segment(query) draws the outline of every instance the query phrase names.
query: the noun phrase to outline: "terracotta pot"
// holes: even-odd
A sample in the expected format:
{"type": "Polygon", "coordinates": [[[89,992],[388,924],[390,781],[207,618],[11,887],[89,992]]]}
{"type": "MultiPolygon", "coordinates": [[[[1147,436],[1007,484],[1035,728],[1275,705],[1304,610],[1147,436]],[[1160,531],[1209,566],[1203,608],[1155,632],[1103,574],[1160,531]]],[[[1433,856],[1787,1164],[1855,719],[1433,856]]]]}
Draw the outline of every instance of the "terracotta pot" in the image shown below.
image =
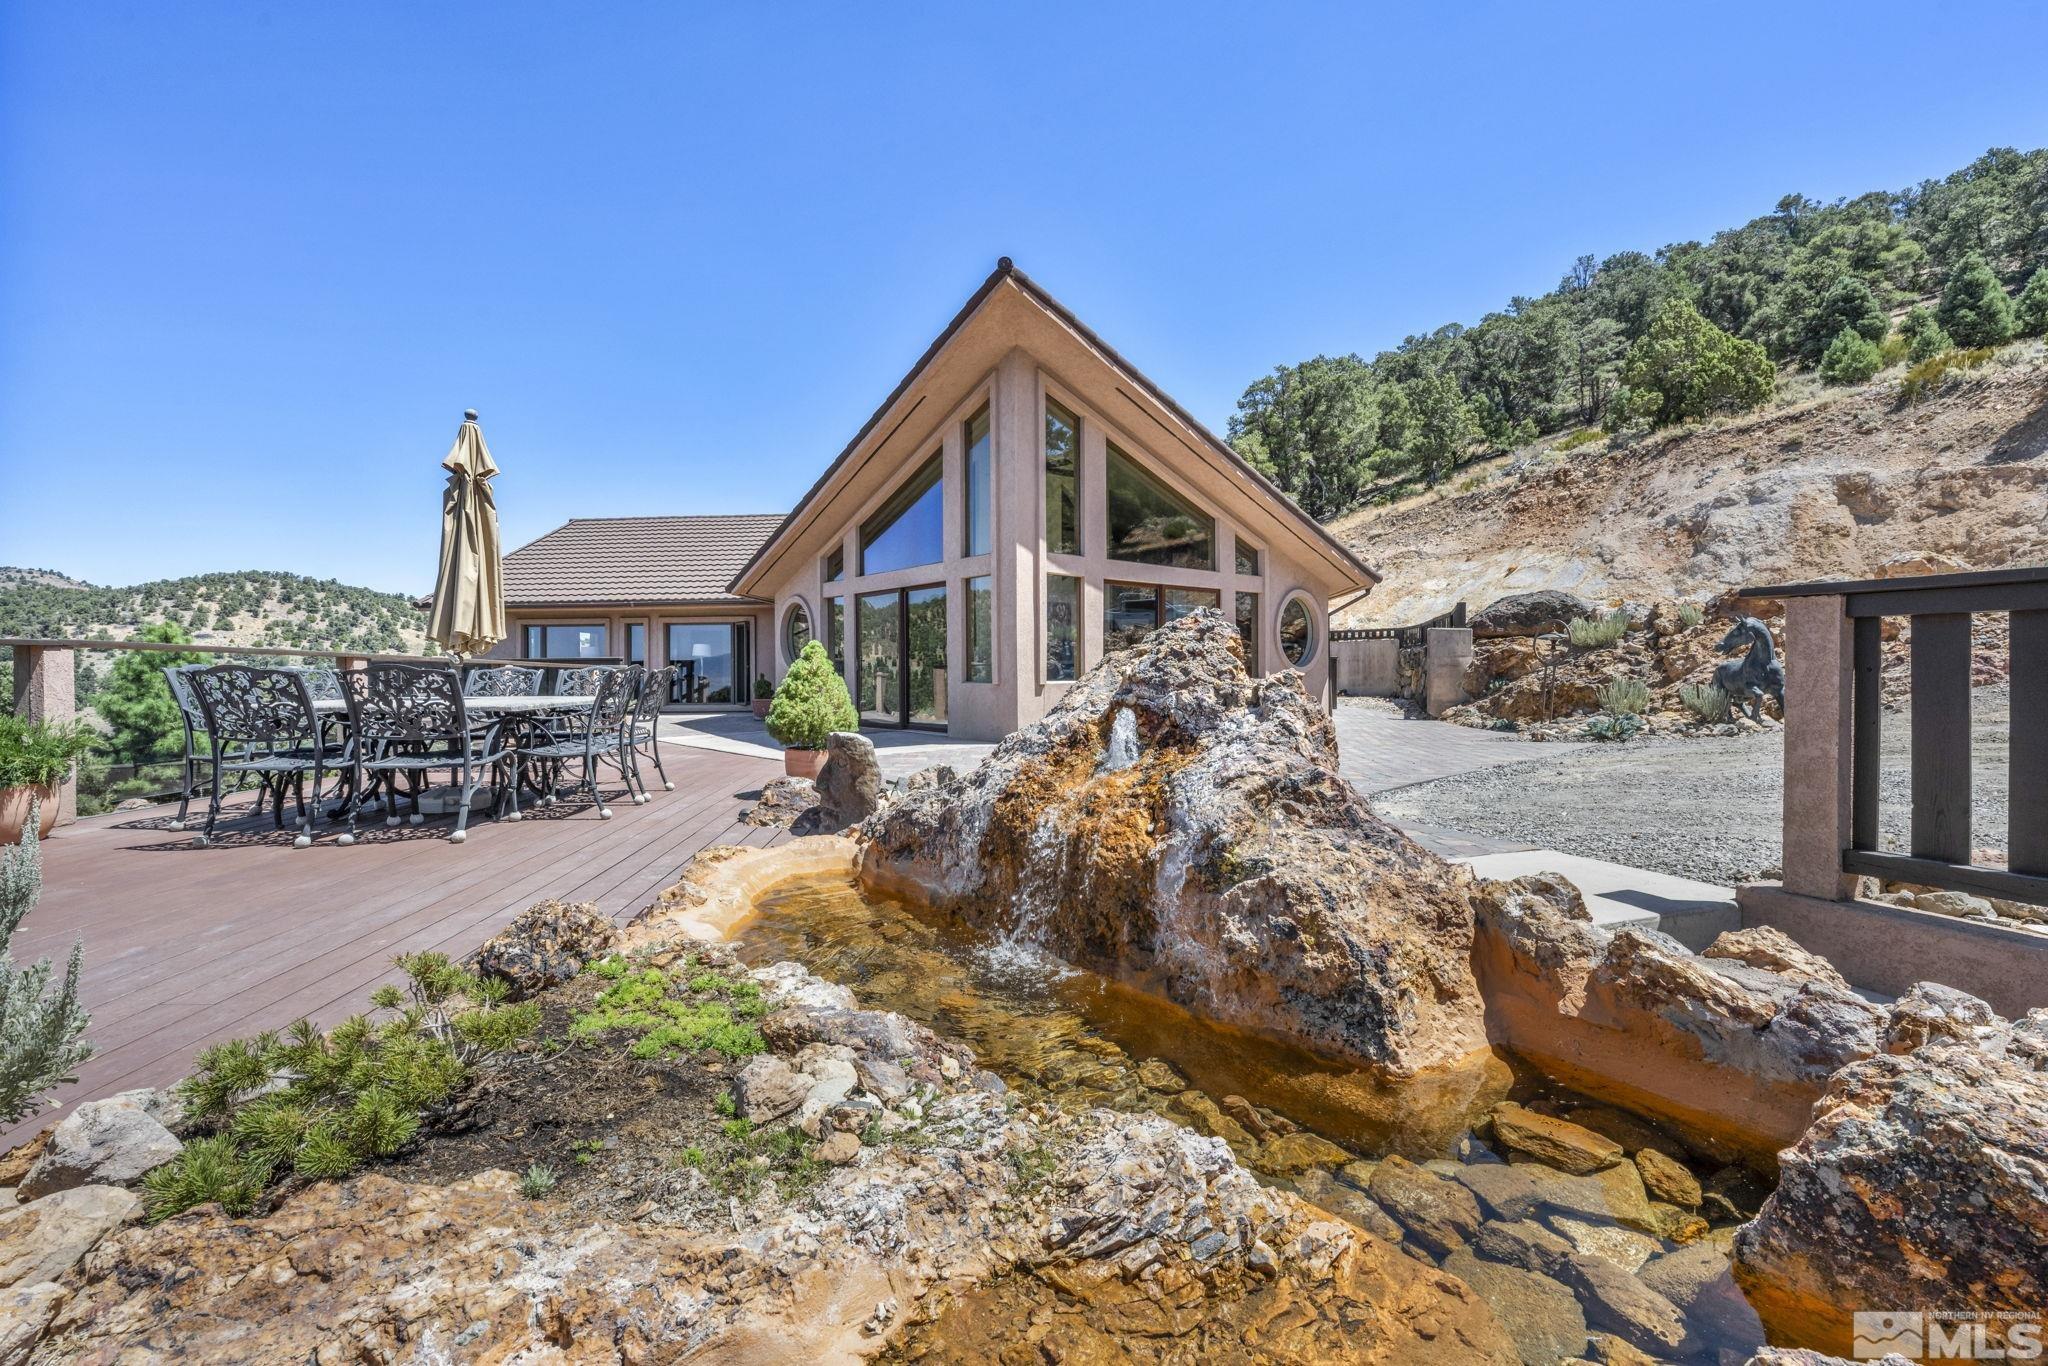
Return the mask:
{"type": "Polygon", "coordinates": [[[765,718],[768,714],[772,704],[772,699],[756,698],[751,703],[752,714],[757,718],[765,718]]]}
{"type": "Polygon", "coordinates": [[[785,771],[788,776],[815,779],[822,768],[827,755],[825,750],[785,748],[784,753],[785,771]]]}
{"type": "Polygon", "coordinates": [[[58,814],[58,792],[55,786],[38,787],[20,786],[0,790],[0,846],[18,844],[27,820],[32,798],[40,800],[38,838],[48,838],[56,823],[58,814]]]}

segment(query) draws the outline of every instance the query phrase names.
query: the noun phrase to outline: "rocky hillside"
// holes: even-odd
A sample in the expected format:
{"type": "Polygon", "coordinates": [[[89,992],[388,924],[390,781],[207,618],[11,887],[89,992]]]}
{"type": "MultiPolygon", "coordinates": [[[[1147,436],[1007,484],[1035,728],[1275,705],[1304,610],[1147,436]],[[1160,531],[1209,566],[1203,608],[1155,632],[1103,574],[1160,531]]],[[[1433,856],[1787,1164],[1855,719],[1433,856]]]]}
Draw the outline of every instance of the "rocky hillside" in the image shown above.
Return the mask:
{"type": "Polygon", "coordinates": [[[0,567],[0,636],[100,636],[123,640],[152,625],[170,620],[186,628],[196,642],[217,646],[271,646],[406,652],[422,649],[424,618],[405,595],[271,571],[223,572],[117,587],[95,586],[49,570],[0,567]]]}
{"type": "Polygon", "coordinates": [[[1856,388],[1824,391],[1759,414],[1685,427],[1618,450],[1602,439],[1564,452],[1554,439],[1478,470],[1430,495],[1393,506],[1362,509],[1331,523],[1337,535],[1387,576],[1371,597],[1344,615],[1346,625],[1400,624],[1425,619],[1462,599],[1475,609],[1507,594],[1556,587],[1590,600],[1705,601],[1742,584],[1864,574],[1905,556],[1951,557],[1974,569],[2048,562],[2048,352],[2025,342],[1917,404],[1901,405],[1896,369],[1856,388]]]}

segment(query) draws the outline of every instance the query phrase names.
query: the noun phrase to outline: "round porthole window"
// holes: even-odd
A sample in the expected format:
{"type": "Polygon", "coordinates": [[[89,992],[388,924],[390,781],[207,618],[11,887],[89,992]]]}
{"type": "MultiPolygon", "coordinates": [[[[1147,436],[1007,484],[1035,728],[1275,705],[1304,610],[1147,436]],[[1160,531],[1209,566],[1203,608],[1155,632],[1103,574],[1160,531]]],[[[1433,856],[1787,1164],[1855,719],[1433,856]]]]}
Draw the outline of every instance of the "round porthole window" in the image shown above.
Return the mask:
{"type": "Polygon", "coordinates": [[[807,606],[799,600],[792,603],[785,616],[784,639],[787,660],[793,664],[806,644],[813,638],[807,606]]]}
{"type": "Polygon", "coordinates": [[[1306,600],[1298,596],[1288,600],[1283,606],[1279,619],[1278,641],[1283,655],[1290,664],[1296,667],[1304,667],[1313,656],[1315,645],[1315,631],[1313,615],[1306,600]]]}

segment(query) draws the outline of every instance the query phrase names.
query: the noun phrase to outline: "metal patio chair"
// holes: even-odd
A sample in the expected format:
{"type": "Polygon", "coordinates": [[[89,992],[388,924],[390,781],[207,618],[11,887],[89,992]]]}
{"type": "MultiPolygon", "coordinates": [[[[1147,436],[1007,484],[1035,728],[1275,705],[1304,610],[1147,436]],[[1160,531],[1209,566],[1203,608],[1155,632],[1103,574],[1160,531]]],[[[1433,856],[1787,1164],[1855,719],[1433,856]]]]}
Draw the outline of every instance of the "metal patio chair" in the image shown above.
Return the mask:
{"type": "Polygon", "coordinates": [[[563,715],[547,741],[512,750],[511,811],[506,819],[517,821],[524,818],[518,807],[519,774],[523,765],[580,762],[581,772],[565,798],[555,793],[541,799],[544,805],[559,799],[572,800],[586,789],[600,819],[610,819],[614,812],[605,804],[597,783],[599,762],[610,762],[625,772],[625,761],[619,753],[631,701],[632,673],[641,666],[599,666],[590,670],[569,671],[593,674],[592,705],[587,713],[563,715]]]}
{"type": "MultiPolygon", "coordinates": [[[[500,726],[468,715],[458,673],[452,666],[373,662],[365,669],[343,675],[344,692],[354,744],[355,791],[364,792],[372,776],[382,776],[389,794],[385,826],[399,825],[399,776],[407,777],[413,808],[409,820],[415,826],[425,821],[419,806],[420,788],[428,774],[447,768],[456,780],[460,794],[455,828],[447,837],[450,843],[464,843],[471,805],[487,770],[491,777],[493,811],[502,800],[501,766],[512,752],[500,742],[500,726]]],[[[360,800],[349,807],[349,828],[338,843],[353,844],[360,800]]]]}
{"type": "Polygon", "coordinates": [[[645,804],[651,797],[640,770],[640,758],[643,753],[651,755],[665,791],[674,791],[674,782],[667,779],[659,748],[658,725],[663,705],[667,700],[676,670],[674,664],[655,671],[643,672],[623,727],[621,756],[630,768],[630,780],[638,789],[634,796],[635,804],[645,804]]]}
{"type": "Polygon", "coordinates": [[[283,828],[283,798],[288,786],[294,798],[300,828],[293,847],[306,848],[313,842],[304,791],[305,775],[313,774],[313,808],[317,812],[324,778],[329,771],[338,771],[344,757],[323,743],[321,726],[304,674],[297,670],[236,665],[222,665],[188,671],[185,678],[204,714],[211,774],[208,818],[198,843],[210,843],[220,810],[224,776],[255,776],[259,781],[258,810],[267,794],[274,798],[274,825],[283,828]]]}
{"type": "Polygon", "coordinates": [[[175,832],[185,830],[192,798],[198,795],[197,770],[204,757],[199,746],[200,738],[206,735],[206,716],[187,678],[188,673],[206,666],[198,665],[169,666],[162,670],[180,714],[184,743],[182,761],[179,809],[176,818],[167,827],[175,832]]]}
{"type": "Polygon", "coordinates": [[[464,679],[463,692],[467,697],[501,697],[534,696],[539,694],[543,675],[541,669],[510,665],[498,666],[481,666],[470,669],[464,679]]]}

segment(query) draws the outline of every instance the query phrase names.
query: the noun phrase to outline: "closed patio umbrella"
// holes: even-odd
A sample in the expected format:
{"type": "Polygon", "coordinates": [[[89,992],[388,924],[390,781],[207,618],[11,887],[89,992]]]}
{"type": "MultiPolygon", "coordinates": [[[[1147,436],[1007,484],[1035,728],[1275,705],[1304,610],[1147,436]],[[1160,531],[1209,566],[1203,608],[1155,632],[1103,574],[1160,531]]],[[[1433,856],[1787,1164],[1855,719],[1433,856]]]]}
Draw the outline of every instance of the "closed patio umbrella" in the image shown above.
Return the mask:
{"type": "Polygon", "coordinates": [[[427,632],[428,638],[452,653],[471,656],[484,654],[506,635],[498,520],[490,480],[499,471],[483,439],[474,409],[466,411],[454,444],[442,464],[450,472],[444,495],[439,566],[427,632]]]}

